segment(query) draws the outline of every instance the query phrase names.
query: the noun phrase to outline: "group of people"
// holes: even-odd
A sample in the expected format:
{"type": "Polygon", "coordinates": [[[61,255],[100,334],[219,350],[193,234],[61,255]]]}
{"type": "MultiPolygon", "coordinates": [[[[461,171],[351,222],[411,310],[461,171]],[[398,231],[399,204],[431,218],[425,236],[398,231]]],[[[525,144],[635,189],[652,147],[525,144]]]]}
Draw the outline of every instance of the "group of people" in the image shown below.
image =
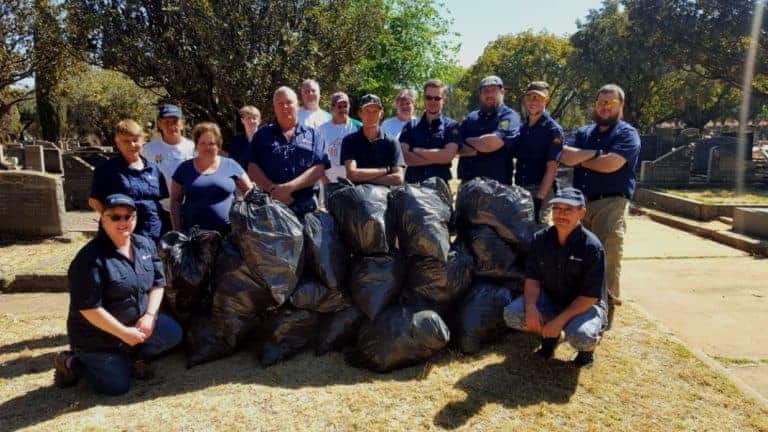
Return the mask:
{"type": "Polygon", "coordinates": [[[229,232],[228,212],[237,194],[245,194],[255,185],[292,209],[299,217],[316,209],[321,185],[329,187],[343,177],[356,184],[367,183],[394,186],[435,177],[452,180],[451,162],[458,156],[458,178],[463,182],[482,177],[520,186],[532,193],[537,221],[553,224],[535,235],[526,267],[524,294],[505,309],[504,318],[508,326],[542,336],[541,357],[551,358],[558,343],[567,340],[580,352],[574,361],[580,366],[592,365],[594,348],[612,321],[614,307],[621,304],[619,281],[626,213],[635,187],[640,144],[638,132],[622,119],[625,94],[620,87],[609,83],[598,90],[593,123],[576,130],[574,141],[566,145],[562,127],[548,114],[549,86],[541,80],[528,84],[524,96],[525,118],[504,104],[505,90],[501,78],[489,75],[479,82],[479,107],[459,123],[443,114],[447,88],[440,80],[428,80],[423,87],[423,115],[415,117],[416,92],[404,88],[396,97],[397,115],[382,122],[384,107],[378,95],[363,95],[358,104],[359,121],[350,117],[350,99],[343,91],[332,94],[330,113],[319,108],[320,88],[316,80],[303,81],[300,99],[292,88],[283,86],[273,92],[274,123],[260,128],[261,112],[251,105],[239,109],[244,133],[233,138],[228,147],[228,158],[221,155],[223,140],[218,125],[206,122],[193,126],[191,141],[183,136],[184,124],[181,110],[173,104],[160,106],[157,124],[161,137],[144,145],[144,130],[134,120],[123,120],[115,126],[114,137],[118,155],[95,170],[89,205],[100,214],[100,233],[77,254],[68,271],[71,296],[68,330],[72,351],[61,352],[55,359],[55,384],[66,388],[84,377],[99,393],[120,394],[128,390],[131,377],[146,377],[146,363],[181,342],[181,327],[160,310],[165,281],[155,245],[165,231],[197,228],[229,232]],[[559,165],[574,166],[573,187],[559,188],[555,179],[559,165]]]}

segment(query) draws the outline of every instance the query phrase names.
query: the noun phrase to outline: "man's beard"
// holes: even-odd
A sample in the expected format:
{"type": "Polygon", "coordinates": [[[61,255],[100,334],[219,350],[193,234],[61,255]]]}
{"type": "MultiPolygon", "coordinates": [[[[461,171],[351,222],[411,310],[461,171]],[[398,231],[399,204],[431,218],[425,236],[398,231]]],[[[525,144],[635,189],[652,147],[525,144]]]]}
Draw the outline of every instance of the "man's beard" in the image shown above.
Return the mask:
{"type": "Polygon", "coordinates": [[[480,111],[486,114],[494,114],[497,110],[500,104],[500,103],[495,102],[491,105],[487,105],[483,103],[480,104],[480,111]]]}
{"type": "Polygon", "coordinates": [[[600,118],[596,111],[593,114],[593,121],[600,127],[611,127],[618,123],[620,119],[620,115],[618,113],[607,118],[600,118]]]}

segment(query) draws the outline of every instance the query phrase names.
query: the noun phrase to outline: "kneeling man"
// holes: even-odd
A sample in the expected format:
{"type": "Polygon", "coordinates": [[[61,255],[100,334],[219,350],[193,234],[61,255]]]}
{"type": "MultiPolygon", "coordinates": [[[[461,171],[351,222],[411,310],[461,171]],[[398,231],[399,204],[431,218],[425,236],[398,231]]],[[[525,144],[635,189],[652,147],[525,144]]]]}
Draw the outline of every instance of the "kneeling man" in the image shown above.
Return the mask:
{"type": "Polygon", "coordinates": [[[586,212],[584,195],[576,188],[563,188],[551,199],[553,226],[535,233],[527,263],[524,295],[516,299],[504,309],[504,319],[509,327],[542,335],[542,345],[537,354],[546,359],[551,358],[562,336],[579,352],[573,363],[580,367],[590,367],[594,360],[593,353],[606,323],[606,307],[605,256],[604,248],[596,236],[580,223],[586,212]]]}

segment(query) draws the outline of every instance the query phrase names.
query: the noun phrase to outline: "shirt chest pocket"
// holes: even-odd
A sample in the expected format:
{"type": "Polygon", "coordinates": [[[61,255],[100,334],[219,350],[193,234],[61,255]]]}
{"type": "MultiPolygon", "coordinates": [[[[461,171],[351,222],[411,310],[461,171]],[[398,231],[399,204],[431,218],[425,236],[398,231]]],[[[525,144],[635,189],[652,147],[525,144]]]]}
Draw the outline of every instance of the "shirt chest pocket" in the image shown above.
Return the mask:
{"type": "Polygon", "coordinates": [[[118,267],[113,267],[108,270],[105,276],[102,295],[105,308],[111,312],[123,309],[135,304],[135,295],[133,287],[133,281],[126,269],[118,267]]]}
{"type": "Polygon", "coordinates": [[[308,148],[297,145],[294,150],[294,159],[298,168],[299,166],[299,172],[296,173],[299,174],[308,168],[313,164],[314,156],[313,149],[310,142],[310,147],[308,148]]]}
{"type": "Polygon", "coordinates": [[[570,254],[565,262],[564,272],[566,279],[569,284],[580,283],[583,277],[585,265],[583,258],[570,254]]]}

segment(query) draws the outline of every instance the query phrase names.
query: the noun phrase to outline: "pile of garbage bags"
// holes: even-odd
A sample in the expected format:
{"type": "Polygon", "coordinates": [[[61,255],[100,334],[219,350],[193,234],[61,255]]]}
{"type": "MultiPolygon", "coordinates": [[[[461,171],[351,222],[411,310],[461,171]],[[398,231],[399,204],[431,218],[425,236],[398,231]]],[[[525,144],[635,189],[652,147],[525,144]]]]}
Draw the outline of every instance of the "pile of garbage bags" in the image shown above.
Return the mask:
{"type": "Polygon", "coordinates": [[[523,266],[534,230],[532,197],[523,189],[480,178],[463,184],[458,193],[454,213],[450,188],[442,179],[432,178],[420,183],[393,187],[344,183],[334,185],[327,199],[327,210],[316,210],[299,219],[289,208],[256,189],[234,203],[230,215],[232,231],[225,239],[212,232],[168,233],[162,240],[161,251],[169,281],[165,307],[185,325],[188,367],[224,357],[247,345],[252,346],[260,364],[267,366],[283,361],[304,350],[313,349],[317,356],[340,350],[349,364],[382,373],[425,361],[452,343],[465,353],[475,353],[504,333],[503,308],[522,292],[523,266]]]}

